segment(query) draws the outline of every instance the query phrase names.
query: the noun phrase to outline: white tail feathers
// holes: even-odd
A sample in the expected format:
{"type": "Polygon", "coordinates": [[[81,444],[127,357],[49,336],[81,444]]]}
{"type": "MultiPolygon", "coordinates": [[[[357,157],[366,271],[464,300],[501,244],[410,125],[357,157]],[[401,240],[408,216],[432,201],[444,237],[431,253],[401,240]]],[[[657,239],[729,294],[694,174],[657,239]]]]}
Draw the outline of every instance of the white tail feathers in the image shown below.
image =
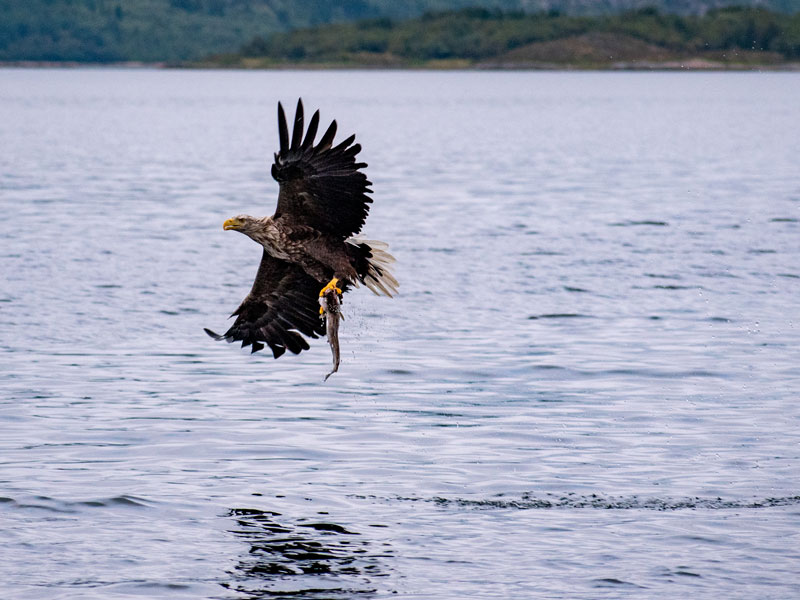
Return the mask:
{"type": "Polygon", "coordinates": [[[398,282],[389,270],[390,265],[395,262],[395,258],[387,251],[388,244],[375,240],[364,240],[361,239],[352,241],[357,244],[365,244],[369,246],[371,251],[372,257],[368,259],[368,268],[363,282],[371,291],[377,295],[385,295],[391,298],[398,293],[398,282]]]}

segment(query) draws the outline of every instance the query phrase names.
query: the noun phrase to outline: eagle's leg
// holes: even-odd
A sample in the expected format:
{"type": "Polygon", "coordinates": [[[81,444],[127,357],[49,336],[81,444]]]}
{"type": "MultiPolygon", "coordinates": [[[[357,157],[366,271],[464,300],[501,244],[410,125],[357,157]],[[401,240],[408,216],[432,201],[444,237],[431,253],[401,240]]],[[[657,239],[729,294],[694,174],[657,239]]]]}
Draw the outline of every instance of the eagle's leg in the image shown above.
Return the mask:
{"type": "MultiPolygon", "coordinates": [[[[342,295],[342,291],[337,285],[340,279],[333,277],[331,281],[324,287],[320,290],[319,296],[322,297],[327,292],[332,290],[336,292],[340,296],[342,295]]],[[[324,310],[321,306],[320,311],[320,315],[324,314],[324,310]]]]}

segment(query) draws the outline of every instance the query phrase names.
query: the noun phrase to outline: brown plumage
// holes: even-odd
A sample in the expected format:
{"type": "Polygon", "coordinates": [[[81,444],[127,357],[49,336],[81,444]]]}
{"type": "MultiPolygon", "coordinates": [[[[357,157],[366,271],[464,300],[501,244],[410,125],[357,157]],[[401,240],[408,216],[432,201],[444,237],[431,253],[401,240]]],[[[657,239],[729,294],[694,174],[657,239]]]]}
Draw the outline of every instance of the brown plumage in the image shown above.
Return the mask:
{"type": "Polygon", "coordinates": [[[370,184],[362,170],[368,165],[355,160],[361,148],[352,135],[334,147],[336,121],[332,122],[318,143],[314,144],[319,122],[319,110],[313,114],[304,137],[303,104],[299,99],[290,138],[283,106],[277,104],[280,148],[270,172],[280,185],[277,207],[273,217],[236,216],[224,222],[224,229],[240,230],[263,247],[262,259],[252,289],[233,314],[237,318],[229,330],[221,335],[205,330],[213,338],[230,342],[240,341],[255,352],[268,345],[276,359],[288,350],[296,354],[310,347],[306,339],[325,335],[325,324],[319,314],[321,290],[336,277],[343,292],[362,283],[376,293],[391,296],[397,291],[397,282],[387,268],[394,260],[382,242],[353,239],[363,226],[372,201],[370,184]]]}

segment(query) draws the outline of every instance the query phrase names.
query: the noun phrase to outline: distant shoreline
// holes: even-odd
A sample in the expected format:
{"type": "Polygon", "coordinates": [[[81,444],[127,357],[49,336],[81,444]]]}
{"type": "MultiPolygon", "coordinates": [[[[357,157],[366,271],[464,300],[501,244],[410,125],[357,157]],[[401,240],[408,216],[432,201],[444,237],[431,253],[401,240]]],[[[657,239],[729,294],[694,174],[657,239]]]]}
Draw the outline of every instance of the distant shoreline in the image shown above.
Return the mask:
{"type": "MultiPolygon", "coordinates": [[[[652,6],[607,11],[563,13],[559,10],[533,11],[474,8],[412,11],[404,18],[363,14],[361,19],[334,19],[313,24],[302,21],[291,27],[270,20],[269,9],[256,13],[243,8],[251,2],[225,1],[240,7],[223,15],[202,10],[211,0],[158,0],[164,9],[125,7],[95,2],[75,3],[70,0],[41,0],[42,24],[21,8],[14,8],[8,15],[10,24],[0,55],[0,68],[143,68],[311,70],[452,70],[689,71],[800,71],[800,11],[782,12],[764,6],[759,0],[740,0],[744,5],[727,5],[738,0],[703,0],[694,11],[667,11],[674,3],[659,0],[652,6]],[[63,10],[51,11],[44,6],[61,6],[63,10]]],[[[447,5],[462,3],[448,0],[447,5]]]]}
{"type": "Polygon", "coordinates": [[[688,58],[683,60],[651,61],[625,61],[591,64],[584,63],[506,62],[486,61],[478,63],[466,63],[460,60],[446,61],[432,61],[427,63],[392,65],[361,63],[278,63],[253,65],[245,63],[229,64],[222,64],[206,61],[182,64],[178,68],[228,70],[378,70],[468,71],[660,71],[771,71],[794,72],[800,71],[800,62],[785,62],[745,63],[714,61],[702,58],[688,58]]]}
{"type": "Polygon", "coordinates": [[[347,63],[277,63],[255,65],[246,63],[222,64],[210,61],[184,62],[177,63],[128,61],[120,62],[34,61],[0,61],[0,68],[17,69],[161,69],[166,70],[293,71],[351,70],[366,71],[585,71],[633,71],[640,72],[663,71],[722,71],[745,72],[760,71],[783,72],[800,72],[800,62],[768,63],[726,63],[699,58],[691,58],[684,60],[656,61],[623,61],[606,64],[538,63],[494,63],[490,61],[468,65],[461,61],[432,61],[428,63],[398,65],[347,63]]]}
{"type": "Polygon", "coordinates": [[[134,61],[112,62],[90,62],[68,61],[0,61],[0,68],[47,68],[60,69],[83,68],[116,68],[139,69],[148,69],[169,68],[170,64],[163,62],[148,62],[134,61]]]}

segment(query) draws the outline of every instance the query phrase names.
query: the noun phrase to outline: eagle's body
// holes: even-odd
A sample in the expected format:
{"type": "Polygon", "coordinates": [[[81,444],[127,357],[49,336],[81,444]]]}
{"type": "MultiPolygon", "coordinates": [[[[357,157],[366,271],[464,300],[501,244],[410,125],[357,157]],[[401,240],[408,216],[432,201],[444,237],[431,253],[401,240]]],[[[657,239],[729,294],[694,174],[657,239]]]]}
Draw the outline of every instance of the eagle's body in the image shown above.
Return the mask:
{"type": "Polygon", "coordinates": [[[205,329],[212,337],[230,342],[241,340],[243,346],[251,345],[253,353],[268,345],[276,359],[288,350],[298,353],[309,347],[303,335],[314,338],[325,334],[325,326],[318,314],[318,299],[325,292],[364,284],[377,294],[391,295],[396,292],[398,283],[387,268],[394,259],[385,251],[386,243],[354,239],[365,221],[372,199],[368,196],[370,183],[361,170],[367,164],[354,162],[361,145],[353,144],[354,135],[333,148],[332,143],[336,130],[335,120],[315,147],[314,143],[320,112],[315,112],[303,139],[303,105],[299,100],[290,144],[284,110],[278,103],[280,150],[275,156],[272,175],[280,184],[277,209],[272,217],[237,216],[225,221],[224,228],[241,231],[263,247],[262,260],[251,291],[233,314],[238,317],[232,327],[222,336],[205,329]]]}
{"type": "MultiPolygon", "coordinates": [[[[334,272],[355,282],[357,273],[347,252],[347,243],[337,243],[308,226],[286,224],[280,219],[275,220],[271,217],[251,218],[252,230],[240,228],[240,230],[262,246],[271,257],[301,266],[305,272],[318,280],[331,280],[334,272]]],[[[245,214],[235,218],[241,223],[246,223],[248,218],[245,214]]]]}

